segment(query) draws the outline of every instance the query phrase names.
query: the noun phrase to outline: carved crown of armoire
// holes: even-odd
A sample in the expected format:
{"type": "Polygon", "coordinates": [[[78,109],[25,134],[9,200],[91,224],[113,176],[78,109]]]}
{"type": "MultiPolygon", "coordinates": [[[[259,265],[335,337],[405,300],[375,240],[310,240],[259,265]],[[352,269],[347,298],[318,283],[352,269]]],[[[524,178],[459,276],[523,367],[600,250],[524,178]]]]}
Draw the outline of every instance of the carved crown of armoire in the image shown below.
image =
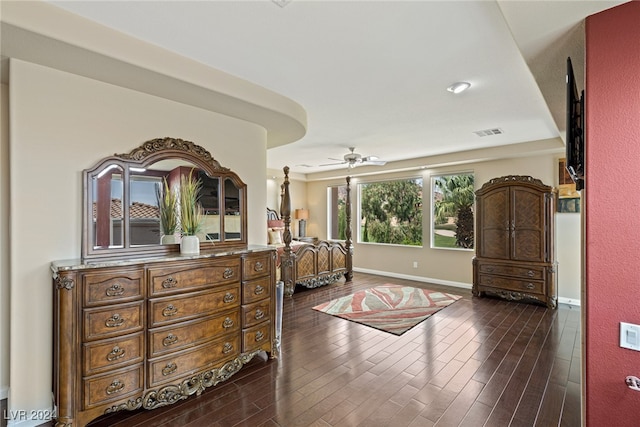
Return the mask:
{"type": "Polygon", "coordinates": [[[491,179],[476,191],[476,255],[473,261],[473,296],[481,296],[485,293],[512,300],[540,302],[554,309],[557,303],[556,286],[556,265],[554,249],[554,215],[555,193],[553,188],[530,176],[511,176],[491,179]]]}

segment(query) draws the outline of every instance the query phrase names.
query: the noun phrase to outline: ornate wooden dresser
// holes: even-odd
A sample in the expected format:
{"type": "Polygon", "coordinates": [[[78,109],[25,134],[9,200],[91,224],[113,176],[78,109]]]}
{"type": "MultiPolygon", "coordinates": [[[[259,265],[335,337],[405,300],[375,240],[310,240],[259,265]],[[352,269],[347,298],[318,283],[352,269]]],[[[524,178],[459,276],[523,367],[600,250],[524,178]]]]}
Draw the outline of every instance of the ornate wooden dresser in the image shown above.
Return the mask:
{"type": "Polygon", "coordinates": [[[553,188],[543,184],[540,180],[527,176],[505,176],[499,178],[495,178],[484,184],[476,193],[476,255],[473,261],[473,295],[478,296],[488,293],[512,300],[525,300],[541,302],[554,309],[557,303],[556,286],[556,265],[554,251],[554,214],[555,194],[553,188]]]}
{"type": "Polygon", "coordinates": [[[174,403],[227,379],[262,350],[276,357],[275,331],[275,250],[267,247],[248,247],[190,257],[181,256],[115,261],[97,261],[84,264],[77,262],[54,262],[52,266],[54,281],[54,397],[57,405],[59,426],[83,426],[100,415],[121,410],[150,409],[174,403]]]}

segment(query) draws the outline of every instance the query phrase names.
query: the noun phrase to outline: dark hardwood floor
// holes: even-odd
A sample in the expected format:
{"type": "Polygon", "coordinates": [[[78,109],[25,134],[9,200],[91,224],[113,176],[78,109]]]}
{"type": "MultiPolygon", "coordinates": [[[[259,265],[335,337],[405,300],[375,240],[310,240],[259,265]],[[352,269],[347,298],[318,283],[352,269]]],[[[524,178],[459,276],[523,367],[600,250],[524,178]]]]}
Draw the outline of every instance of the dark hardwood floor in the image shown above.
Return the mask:
{"type": "Polygon", "coordinates": [[[334,285],[313,290],[299,290],[284,302],[282,354],[278,360],[255,360],[228,381],[177,404],[152,411],[122,412],[98,419],[92,427],[211,426],[445,426],[491,427],[508,426],[580,426],[580,308],[562,305],[555,311],[542,306],[487,298],[473,298],[468,290],[355,272],[354,283],[334,285]],[[385,283],[393,283],[446,291],[464,296],[461,300],[442,310],[400,337],[312,310],[313,306],[351,292],[385,283]]]}

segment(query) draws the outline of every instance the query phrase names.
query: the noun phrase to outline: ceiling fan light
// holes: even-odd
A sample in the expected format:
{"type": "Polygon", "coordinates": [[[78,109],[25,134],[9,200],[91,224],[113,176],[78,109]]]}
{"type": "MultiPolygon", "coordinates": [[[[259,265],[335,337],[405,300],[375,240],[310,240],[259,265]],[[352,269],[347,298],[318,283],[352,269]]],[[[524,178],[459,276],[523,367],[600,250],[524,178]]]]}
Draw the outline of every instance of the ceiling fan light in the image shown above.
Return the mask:
{"type": "Polygon", "coordinates": [[[464,91],[469,88],[471,84],[467,82],[456,82],[447,88],[448,91],[454,93],[454,94],[458,94],[464,91]]]}

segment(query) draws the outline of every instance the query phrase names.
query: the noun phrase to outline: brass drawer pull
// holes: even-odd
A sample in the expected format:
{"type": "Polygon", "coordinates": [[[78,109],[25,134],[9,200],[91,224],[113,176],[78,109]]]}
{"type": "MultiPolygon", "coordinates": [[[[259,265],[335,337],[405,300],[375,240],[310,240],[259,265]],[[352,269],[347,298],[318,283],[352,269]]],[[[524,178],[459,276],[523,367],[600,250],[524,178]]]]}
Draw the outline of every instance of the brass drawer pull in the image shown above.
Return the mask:
{"type": "Polygon", "coordinates": [[[261,295],[264,291],[265,288],[260,285],[257,285],[254,291],[254,294],[257,295],[261,295]]]}
{"type": "Polygon", "coordinates": [[[233,277],[234,273],[233,269],[229,268],[226,268],[223,274],[223,278],[225,279],[229,279],[229,278],[233,277]]]}
{"type": "Polygon", "coordinates": [[[233,345],[229,343],[225,343],[222,350],[223,354],[227,354],[233,351],[233,345]]]}
{"type": "Polygon", "coordinates": [[[120,314],[113,314],[110,318],[105,321],[105,323],[106,327],[113,328],[122,326],[125,320],[120,314]]]}
{"type": "Polygon", "coordinates": [[[162,370],[162,374],[163,376],[167,376],[172,374],[176,372],[178,367],[177,368],[177,364],[172,362],[172,363],[167,364],[162,370]]]}
{"type": "Polygon", "coordinates": [[[535,285],[532,283],[527,283],[524,287],[530,290],[535,289],[535,285]]]}
{"type": "Polygon", "coordinates": [[[534,277],[535,273],[531,270],[530,269],[527,273],[527,276],[530,277],[534,277]]]}
{"type": "Polygon", "coordinates": [[[176,287],[178,282],[177,280],[170,276],[169,278],[165,279],[162,283],[162,287],[166,289],[172,288],[176,287]]]}
{"type": "Polygon", "coordinates": [[[162,340],[163,346],[167,347],[171,345],[176,343],[178,341],[178,337],[177,336],[173,334],[169,334],[162,340]]]}
{"type": "Polygon", "coordinates": [[[254,267],[254,271],[259,272],[263,271],[264,267],[262,263],[257,261],[254,267]]]}
{"type": "Polygon", "coordinates": [[[174,305],[170,304],[162,310],[162,315],[165,317],[169,317],[173,316],[178,313],[178,310],[174,305]]]}
{"type": "Polygon", "coordinates": [[[485,271],[489,272],[493,272],[494,271],[494,267],[490,266],[489,266],[485,268],[485,271]]]}
{"type": "Polygon", "coordinates": [[[224,321],[223,324],[223,328],[227,329],[232,327],[234,326],[234,322],[231,318],[227,317],[224,321]]]}
{"type": "Polygon", "coordinates": [[[119,380],[114,380],[106,389],[106,394],[109,395],[120,392],[125,388],[125,383],[119,380]]]}
{"type": "Polygon", "coordinates": [[[259,330],[256,334],[255,339],[256,342],[259,342],[263,340],[264,338],[264,334],[260,331],[259,330]]]}
{"type": "Polygon", "coordinates": [[[254,316],[255,320],[259,320],[263,318],[265,314],[264,313],[262,310],[258,309],[257,309],[254,316]]]}
{"type": "Polygon", "coordinates": [[[108,353],[106,357],[108,361],[112,362],[125,356],[125,349],[121,349],[118,345],[114,346],[110,353],[108,353]]]}
{"type": "Polygon", "coordinates": [[[235,297],[233,293],[227,292],[224,297],[223,300],[225,303],[230,303],[234,301],[235,299],[235,297]]]}
{"type": "Polygon", "coordinates": [[[106,289],[105,294],[110,297],[119,296],[123,295],[125,291],[124,287],[118,283],[113,284],[113,285],[106,289]]]}

